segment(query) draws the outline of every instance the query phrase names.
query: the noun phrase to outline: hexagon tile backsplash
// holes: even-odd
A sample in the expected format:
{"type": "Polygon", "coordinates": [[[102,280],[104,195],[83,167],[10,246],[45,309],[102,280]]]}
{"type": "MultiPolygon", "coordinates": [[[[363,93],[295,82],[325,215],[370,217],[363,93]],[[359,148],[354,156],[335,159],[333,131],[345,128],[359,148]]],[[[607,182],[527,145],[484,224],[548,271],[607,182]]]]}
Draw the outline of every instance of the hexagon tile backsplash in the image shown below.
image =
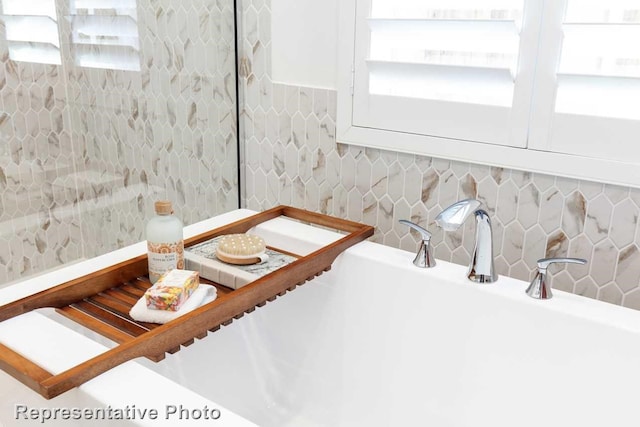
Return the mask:
{"type": "Polygon", "coordinates": [[[272,83],[269,72],[271,50],[269,1],[245,1],[242,12],[241,76],[241,139],[244,143],[245,206],[259,210],[283,203],[367,223],[376,226],[374,241],[412,251],[417,249],[419,237],[397,222],[405,217],[433,231],[436,257],[467,265],[473,243],[473,220],[456,233],[443,233],[434,223],[435,216],[449,204],[466,197],[476,197],[482,201],[492,217],[497,270],[500,274],[527,280],[532,280],[537,259],[547,256],[573,256],[589,259],[588,266],[553,267],[553,287],[640,310],[640,230],[637,225],[640,214],[640,190],[518,171],[344,145],[335,141],[336,91],[272,83]]]}

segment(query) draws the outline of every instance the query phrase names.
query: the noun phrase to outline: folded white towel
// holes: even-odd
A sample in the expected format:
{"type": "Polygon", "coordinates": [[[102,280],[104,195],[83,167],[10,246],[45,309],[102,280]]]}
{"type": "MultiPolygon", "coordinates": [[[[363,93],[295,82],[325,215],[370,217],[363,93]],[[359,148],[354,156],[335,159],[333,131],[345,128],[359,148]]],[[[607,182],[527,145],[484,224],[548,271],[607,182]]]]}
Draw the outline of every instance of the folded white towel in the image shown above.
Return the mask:
{"type": "Polygon", "coordinates": [[[138,300],[129,313],[131,317],[135,320],[143,322],[163,324],[168,322],[205,304],[215,300],[217,296],[217,289],[213,286],[200,284],[192,294],[183,304],[181,308],[177,311],[151,309],[146,306],[146,301],[144,296],[138,300]]]}

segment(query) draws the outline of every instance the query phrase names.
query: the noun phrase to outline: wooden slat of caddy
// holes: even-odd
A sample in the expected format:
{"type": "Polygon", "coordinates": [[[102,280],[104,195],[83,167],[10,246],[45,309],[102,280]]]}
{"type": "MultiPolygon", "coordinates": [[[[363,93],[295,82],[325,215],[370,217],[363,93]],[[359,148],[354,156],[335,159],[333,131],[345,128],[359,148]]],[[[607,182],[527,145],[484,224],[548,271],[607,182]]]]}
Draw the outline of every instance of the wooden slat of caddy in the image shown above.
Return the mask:
{"type": "Polygon", "coordinates": [[[106,295],[115,299],[127,305],[129,310],[135,305],[139,298],[132,297],[126,293],[121,291],[119,287],[115,287],[102,292],[102,294],[106,295]]]}
{"type": "Polygon", "coordinates": [[[72,305],[74,307],[90,315],[111,325],[132,336],[136,337],[148,331],[149,329],[135,322],[130,321],[114,314],[109,311],[105,310],[98,306],[86,301],[82,301],[72,305]]]}
{"type": "Polygon", "coordinates": [[[121,343],[131,341],[135,337],[126,333],[121,330],[90,315],[72,306],[68,306],[62,308],[56,309],[59,313],[72,320],[118,343],[121,343]]]}
{"type": "Polygon", "coordinates": [[[124,284],[118,288],[120,291],[138,299],[144,296],[144,291],[128,283],[124,284]]]}

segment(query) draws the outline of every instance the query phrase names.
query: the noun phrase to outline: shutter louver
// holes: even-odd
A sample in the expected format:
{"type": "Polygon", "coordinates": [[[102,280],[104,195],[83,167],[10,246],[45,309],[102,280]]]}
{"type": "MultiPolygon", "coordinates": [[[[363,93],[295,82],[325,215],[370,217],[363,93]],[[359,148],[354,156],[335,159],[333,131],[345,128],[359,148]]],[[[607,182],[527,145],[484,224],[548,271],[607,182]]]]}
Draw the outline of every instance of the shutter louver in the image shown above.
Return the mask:
{"type": "Polygon", "coordinates": [[[636,162],[640,161],[637,139],[640,134],[640,38],[640,3],[636,0],[566,0],[549,5],[543,24],[544,30],[549,35],[541,41],[541,52],[545,52],[547,58],[540,59],[536,79],[538,87],[533,107],[537,113],[532,119],[530,147],[535,149],[617,161],[636,162]]]}
{"type": "Polygon", "coordinates": [[[523,65],[527,72],[522,73],[523,64],[521,54],[523,47],[522,30],[525,25],[523,0],[372,0],[357,9],[356,38],[365,41],[356,45],[354,104],[354,125],[377,127],[426,135],[464,140],[473,140],[504,145],[525,146],[528,102],[518,104],[517,100],[527,96],[531,90],[533,67],[528,64],[523,65]],[[395,119],[391,116],[399,113],[404,117],[395,119]]]}
{"type": "Polygon", "coordinates": [[[391,4],[387,1],[373,0],[372,5],[372,18],[368,19],[371,33],[369,65],[371,72],[371,93],[494,105],[511,105],[519,48],[519,30],[522,18],[520,9],[508,9],[514,5],[512,1],[474,2],[410,1],[391,4]]]}
{"type": "Polygon", "coordinates": [[[556,112],[638,120],[640,116],[640,39],[640,4],[636,1],[617,1],[569,0],[563,24],[562,52],[558,69],[558,84],[556,104],[556,112]]]}
{"type": "Polygon", "coordinates": [[[137,22],[137,15],[136,0],[112,0],[107,2],[99,0],[73,0],[71,10],[72,46],[74,59],[77,65],[83,67],[136,71],[140,71],[139,40],[137,22]]]}
{"type": "Polygon", "coordinates": [[[2,13],[0,19],[4,27],[4,31],[10,58],[15,61],[51,64],[61,64],[60,47],[57,22],[57,17],[54,0],[2,0],[2,13]]]}

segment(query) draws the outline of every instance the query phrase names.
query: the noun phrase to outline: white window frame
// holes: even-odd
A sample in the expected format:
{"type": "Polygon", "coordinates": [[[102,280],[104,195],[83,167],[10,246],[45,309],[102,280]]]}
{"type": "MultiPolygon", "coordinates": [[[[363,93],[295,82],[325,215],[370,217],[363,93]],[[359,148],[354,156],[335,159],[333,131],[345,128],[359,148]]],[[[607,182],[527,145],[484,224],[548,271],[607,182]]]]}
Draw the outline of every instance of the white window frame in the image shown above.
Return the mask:
{"type": "MultiPolygon", "coordinates": [[[[541,140],[548,135],[548,128],[530,129],[528,148],[521,148],[456,139],[422,135],[354,125],[354,104],[353,99],[356,19],[356,7],[359,0],[341,0],[339,8],[338,91],[337,141],[341,143],[416,154],[465,162],[476,163],[566,177],[634,187],[640,187],[640,164],[634,161],[614,160],[548,151],[550,146],[541,140]],[[537,142],[531,140],[532,136],[539,138],[537,142]]],[[[528,126],[548,126],[552,119],[545,120],[532,120],[528,126]]],[[[531,104],[536,108],[537,99],[535,93],[531,104]]],[[[541,0],[526,3],[543,4],[541,0]]],[[[545,72],[537,68],[536,73],[545,72]]]]}

